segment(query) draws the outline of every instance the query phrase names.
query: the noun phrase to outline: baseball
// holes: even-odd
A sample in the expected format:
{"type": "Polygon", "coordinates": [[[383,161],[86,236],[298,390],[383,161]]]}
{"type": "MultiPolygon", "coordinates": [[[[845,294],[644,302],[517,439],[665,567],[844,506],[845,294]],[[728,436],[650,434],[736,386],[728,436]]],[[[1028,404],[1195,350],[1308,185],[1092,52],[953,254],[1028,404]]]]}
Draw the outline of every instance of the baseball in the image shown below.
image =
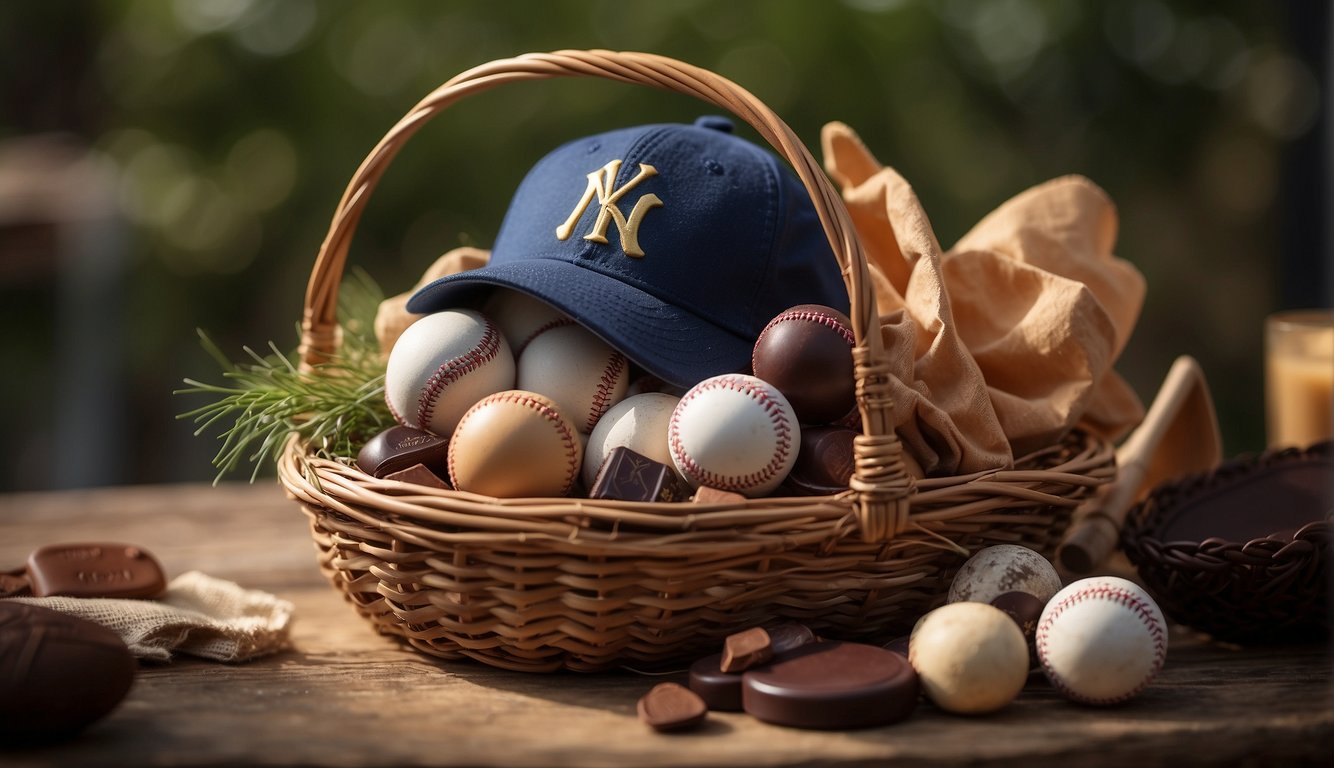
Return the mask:
{"type": "Polygon", "coordinates": [[[391,413],[400,424],[448,437],[465,411],[480,399],[492,393],[513,388],[515,380],[515,363],[507,343],[497,327],[482,314],[470,310],[448,310],[423,316],[404,331],[390,352],[385,375],[385,398],[391,413]]]}
{"type": "Polygon", "coordinates": [[[956,714],[980,714],[998,710],[1014,699],[1026,684],[1029,668],[1028,646],[1019,628],[1009,616],[989,604],[962,602],[945,605],[927,614],[915,626],[909,639],[908,658],[918,675],[924,692],[940,708],[956,714]]]}
{"type": "Polygon", "coordinates": [[[1032,595],[1045,605],[1062,586],[1061,580],[1052,564],[1038,552],[1018,545],[1000,544],[981,549],[962,565],[951,583],[947,598],[948,602],[976,602],[989,603],[1002,594],[1017,591],[1032,595]]]}
{"type": "Polygon", "coordinates": [[[754,376],[738,374],[725,374],[706,379],[688,390],[676,407],[669,422],[668,439],[672,461],[685,479],[696,487],[705,486],[737,492],[750,497],[764,496],[774,490],[792,469],[799,449],[800,431],[794,411],[786,399],[775,387],[754,376]]]}
{"type": "Polygon", "coordinates": [[[447,462],[450,479],[456,489],[503,498],[567,495],[573,487],[582,464],[582,445],[574,426],[558,409],[553,401],[538,393],[510,390],[485,396],[463,415],[450,441],[447,462]]]}
{"type": "Polygon", "coordinates": [[[836,309],[819,305],[800,305],[784,311],[772,319],[760,333],[753,349],[752,368],[754,374],[775,386],[788,399],[802,424],[828,424],[847,417],[855,406],[855,383],[851,350],[855,342],[850,319],[836,309]]]}
{"type": "Polygon", "coordinates": [[[537,334],[526,346],[517,363],[517,389],[541,393],[554,400],[581,433],[589,434],[607,410],[623,398],[628,385],[629,365],[627,358],[585,328],[573,324],[551,327],[537,334]]]}
{"type": "Polygon", "coordinates": [[[1094,577],[1075,581],[1060,591],[1049,601],[1040,618],[1036,632],[1037,651],[1044,673],[1053,686],[1064,696],[1078,702],[1097,705],[1115,704],[1137,696],[1152,680],[1164,664],[1168,642],[1167,626],[1159,608],[1143,589],[1129,580],[1115,577],[1094,577]]]}
{"type": "Polygon", "coordinates": [[[482,313],[493,319],[509,343],[517,360],[530,341],[540,333],[554,327],[574,324],[574,320],[559,310],[534,297],[518,291],[504,288],[496,288],[482,306],[482,313]]]}
{"type": "Polygon", "coordinates": [[[602,417],[592,431],[586,445],[582,471],[585,487],[592,488],[599,470],[614,448],[625,447],[653,460],[669,466],[674,466],[668,444],[668,427],[672,413],[680,398],[662,393],[645,393],[624,399],[609,409],[602,417]]]}

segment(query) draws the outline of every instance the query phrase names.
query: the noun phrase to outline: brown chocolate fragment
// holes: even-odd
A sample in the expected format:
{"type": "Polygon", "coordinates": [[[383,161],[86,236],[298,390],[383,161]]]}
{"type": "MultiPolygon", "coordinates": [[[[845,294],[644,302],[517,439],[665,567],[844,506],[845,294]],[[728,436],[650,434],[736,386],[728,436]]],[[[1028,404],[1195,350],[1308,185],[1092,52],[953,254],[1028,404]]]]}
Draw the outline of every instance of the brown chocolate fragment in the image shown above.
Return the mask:
{"type": "Polygon", "coordinates": [[[772,658],[774,651],[771,638],[767,630],[761,627],[756,627],[728,636],[725,641],[720,667],[723,672],[733,673],[742,671],[763,663],[772,658]]]}
{"type": "Polygon", "coordinates": [[[743,676],[743,710],[764,722],[792,727],[831,730],[862,728],[890,724],[904,719],[915,709],[919,696],[918,678],[906,659],[898,654],[876,646],[843,642],[819,642],[802,647],[765,666],[747,671],[743,676]]]}
{"type": "Polygon", "coordinates": [[[72,736],[112,711],[124,698],[132,684],[138,665],[118,634],[98,624],[41,607],[0,600],[0,743],[45,741],[72,736]]]}
{"type": "Polygon", "coordinates": [[[703,699],[691,690],[676,683],[666,682],[654,687],[637,702],[637,711],[641,721],[658,731],[676,731],[689,729],[700,725],[706,718],[708,709],[703,699]]]}
{"type": "Polygon", "coordinates": [[[416,464],[422,464],[438,476],[447,476],[448,440],[429,432],[400,425],[392,427],[377,435],[365,444],[358,453],[357,464],[361,470],[378,478],[409,468],[416,464]]]}
{"type": "Polygon", "coordinates": [[[718,653],[697,660],[689,669],[689,688],[703,699],[710,710],[717,711],[742,711],[742,674],[723,672],[721,668],[722,653],[718,653]]]}
{"type": "Polygon", "coordinates": [[[114,543],[68,543],[47,546],[34,551],[29,557],[26,570],[32,593],[35,597],[60,596],[91,598],[154,598],[166,589],[166,580],[162,567],[150,553],[136,546],[114,543]]]}
{"type": "Polygon", "coordinates": [[[385,475],[383,479],[443,489],[449,489],[449,485],[423,464],[419,463],[405,469],[385,475]]]}
{"type": "Polygon", "coordinates": [[[708,486],[700,486],[695,492],[692,502],[703,504],[736,504],[745,502],[747,498],[741,494],[708,486]]]}
{"type": "Polygon", "coordinates": [[[679,476],[674,468],[653,460],[623,446],[618,446],[612,450],[600,469],[589,494],[590,498],[650,502],[683,502],[690,498],[690,489],[679,476]]]}
{"type": "Polygon", "coordinates": [[[773,654],[776,658],[801,647],[819,641],[811,629],[805,625],[793,622],[789,622],[767,629],[773,654]]]}
{"type": "Polygon", "coordinates": [[[838,426],[803,428],[797,459],[785,482],[795,493],[803,495],[829,495],[847,490],[854,467],[854,441],[859,432],[850,428],[838,426]]]}
{"type": "Polygon", "coordinates": [[[1023,591],[1012,591],[998,595],[990,601],[991,605],[1003,611],[1015,621],[1023,633],[1029,648],[1030,668],[1036,668],[1038,660],[1035,641],[1035,630],[1045,606],[1044,602],[1035,596],[1023,591]]]}

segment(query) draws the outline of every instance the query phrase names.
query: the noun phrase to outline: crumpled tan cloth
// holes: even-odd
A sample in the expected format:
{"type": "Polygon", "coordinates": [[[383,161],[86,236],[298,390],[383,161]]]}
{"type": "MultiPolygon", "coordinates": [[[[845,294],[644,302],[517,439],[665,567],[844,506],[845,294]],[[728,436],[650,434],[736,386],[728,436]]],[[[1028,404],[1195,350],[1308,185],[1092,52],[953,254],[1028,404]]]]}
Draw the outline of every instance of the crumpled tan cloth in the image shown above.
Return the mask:
{"type": "Polygon", "coordinates": [[[899,438],[928,475],[962,474],[1011,466],[1015,457],[1053,443],[1076,424],[1114,440],[1143,418],[1143,404],[1112,366],[1126,344],[1143,303],[1145,279],[1131,264],[1112,255],[1117,226],[1115,207],[1103,190],[1078,175],[1058,178],[1023,192],[983,219],[948,252],[943,251],[911,186],[893,169],[881,166],[850,127],[836,122],[824,126],[822,139],[825,167],[841,189],[869,263],[881,320],[882,340],[892,363],[894,421],[899,438]]]}
{"type": "Polygon", "coordinates": [[[44,607],[98,623],[118,633],[137,658],[166,662],[177,652],[217,661],[240,662],[279,651],[291,645],[289,632],[293,609],[292,603],[261,591],[245,589],[234,583],[191,570],[171,580],[164,595],[154,600],[53,597],[8,599],[44,607]]]}

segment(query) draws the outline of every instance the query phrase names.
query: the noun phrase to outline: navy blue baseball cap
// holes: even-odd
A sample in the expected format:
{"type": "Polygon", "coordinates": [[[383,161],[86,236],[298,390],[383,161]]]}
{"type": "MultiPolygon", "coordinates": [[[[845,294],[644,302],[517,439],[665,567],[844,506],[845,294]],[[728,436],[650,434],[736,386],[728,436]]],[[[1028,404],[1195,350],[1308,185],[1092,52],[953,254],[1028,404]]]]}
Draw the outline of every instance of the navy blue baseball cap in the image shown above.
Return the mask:
{"type": "Polygon", "coordinates": [[[565,143],[538,162],[521,182],[506,213],[486,267],[442,277],[414,293],[406,308],[413,313],[428,313],[477,303],[496,285],[524,292],[565,312],[650,373],[676,386],[690,386],[713,375],[746,370],[756,338],[771,318],[795,304],[823,304],[848,312],[848,294],[806,188],[774,154],[732,134],[729,120],[707,116],[691,124],[658,124],[621,129],[565,143]]]}

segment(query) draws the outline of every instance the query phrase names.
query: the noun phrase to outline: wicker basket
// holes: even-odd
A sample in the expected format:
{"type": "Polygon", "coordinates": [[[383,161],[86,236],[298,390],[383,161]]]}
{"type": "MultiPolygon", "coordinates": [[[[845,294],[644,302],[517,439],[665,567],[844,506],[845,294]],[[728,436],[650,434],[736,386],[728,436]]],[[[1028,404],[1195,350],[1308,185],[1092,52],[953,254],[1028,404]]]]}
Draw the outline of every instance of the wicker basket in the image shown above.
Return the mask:
{"type": "Polygon", "coordinates": [[[1198,473],[1159,485],[1131,511],[1122,532],[1122,547],[1169,617],[1221,640],[1245,644],[1292,642],[1316,639],[1328,633],[1330,515],[1334,473],[1334,443],[1324,442],[1305,449],[1290,448],[1226,461],[1209,472],[1198,473]]]}
{"type": "Polygon", "coordinates": [[[793,168],[808,190],[848,282],[855,338],[854,357],[862,432],[856,440],[856,467],[850,490],[828,497],[764,498],[729,504],[648,504],[566,498],[497,499],[372,478],[348,462],[321,460],[293,438],[278,461],[280,480],[309,516],[321,569],[379,631],[399,636],[424,653],[528,671],[597,670],[620,665],[650,666],[717,649],[721,637],[750,626],[788,620],[804,621],[823,636],[873,638],[901,632],[919,615],[942,601],[954,572],[972,551],[998,542],[1025,545],[1051,556],[1075,506],[1115,475],[1114,452],[1107,443],[1076,431],[1060,443],[1019,460],[1014,470],[914,481],[906,474],[890,418],[886,364],[867,264],[842,199],[801,142],[766,106],[740,87],[712,73],[664,57],[635,53],[564,51],[495,61],[460,74],[429,94],[389,131],[357,170],[335,213],[310,279],[305,306],[301,360],[307,368],[328,358],[340,342],[335,300],[352,234],[377,182],[403,144],[431,118],[461,98],[504,83],[569,76],[597,77],[688,94],[730,112],[754,127],[793,168]]]}

